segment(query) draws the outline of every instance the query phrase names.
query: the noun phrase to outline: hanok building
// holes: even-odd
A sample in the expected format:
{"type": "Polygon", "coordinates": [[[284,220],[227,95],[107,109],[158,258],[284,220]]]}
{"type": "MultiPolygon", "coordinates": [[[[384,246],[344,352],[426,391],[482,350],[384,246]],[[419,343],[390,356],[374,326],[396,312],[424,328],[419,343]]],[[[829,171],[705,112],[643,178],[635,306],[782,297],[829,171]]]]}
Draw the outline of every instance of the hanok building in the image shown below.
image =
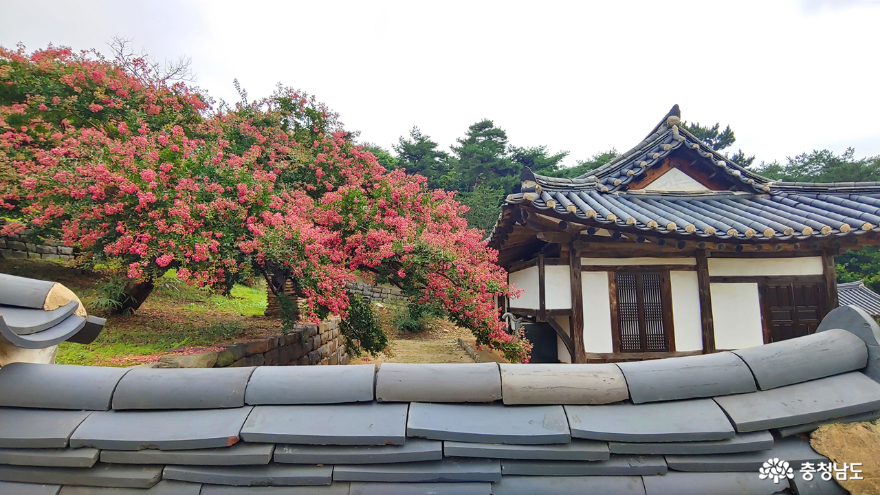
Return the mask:
{"type": "Polygon", "coordinates": [[[525,291],[519,298],[500,302],[506,312],[526,321],[528,335],[534,344],[534,362],[590,362],[638,360],[740,349],[813,333],[822,317],[839,304],[833,256],[844,249],[877,242],[880,222],[880,183],[806,183],[771,181],[731,161],[682,128],[677,104],[642,142],[604,166],[574,179],[544,177],[523,169],[521,192],[509,195],[490,239],[490,246],[499,250],[499,263],[509,271],[509,281],[525,291]]]}

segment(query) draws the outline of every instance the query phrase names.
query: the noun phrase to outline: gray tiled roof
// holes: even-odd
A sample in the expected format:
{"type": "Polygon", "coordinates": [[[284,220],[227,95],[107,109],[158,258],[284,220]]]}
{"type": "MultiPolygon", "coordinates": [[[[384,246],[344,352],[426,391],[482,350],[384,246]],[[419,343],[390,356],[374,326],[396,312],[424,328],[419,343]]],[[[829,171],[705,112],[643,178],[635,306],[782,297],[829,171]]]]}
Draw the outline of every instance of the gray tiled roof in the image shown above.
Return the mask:
{"type": "MultiPolygon", "coordinates": [[[[717,152],[676,124],[677,120],[664,120],[648,138],[610,162],[575,179],[562,179],[536,175],[527,168],[522,171],[522,192],[508,195],[506,205],[529,205],[587,225],[624,228],[658,234],[673,234],[697,240],[722,240],[733,239],[757,241],[818,239],[880,230],[880,182],[852,182],[823,184],[771,181],[735,163],[728,157],[717,152]],[[662,163],[672,154],[682,157],[730,184],[730,191],[665,192],[628,189],[630,184],[645,177],[646,172],[662,163]]],[[[499,223],[490,238],[492,247],[498,247],[508,226],[499,223]]]]}
{"type": "Polygon", "coordinates": [[[817,335],[799,338],[771,348],[777,359],[767,360],[757,352],[725,353],[699,360],[669,359],[645,368],[625,366],[621,376],[609,372],[609,365],[580,365],[543,365],[526,372],[530,365],[491,365],[452,372],[466,376],[478,369],[476,383],[462,389],[459,402],[448,384],[431,385],[437,367],[411,367],[408,379],[392,366],[385,381],[390,394],[407,394],[415,382],[423,384],[417,397],[425,402],[378,402],[375,384],[364,393],[365,378],[382,383],[383,368],[350,366],[344,374],[326,367],[289,367],[277,397],[271,399],[267,390],[270,374],[253,373],[243,382],[218,370],[202,370],[185,399],[173,393],[182,375],[170,369],[153,384],[135,374],[119,402],[112,390],[127,379],[118,370],[18,363],[0,371],[0,471],[0,493],[131,495],[239,495],[548,494],[593,493],[651,495],[776,493],[793,488],[786,479],[777,485],[757,477],[756,467],[772,456],[792,461],[821,459],[802,438],[791,436],[792,430],[809,431],[823,421],[849,421],[873,417],[880,408],[880,383],[853,367],[862,366],[866,347],[870,357],[880,331],[868,315],[851,308],[837,308],[826,319],[817,335]],[[768,390],[740,387],[742,369],[752,376],[781,376],[768,390]],[[638,375],[654,373],[682,382],[684,391],[672,390],[638,375]],[[331,375],[341,382],[336,392],[314,395],[311,379],[325,384],[331,375]],[[245,405],[251,384],[256,382],[260,399],[288,405],[245,405]],[[142,390],[148,410],[117,410],[142,390]],[[553,389],[528,398],[529,383],[557,383],[553,389]],[[482,393],[500,390],[502,396],[489,403],[466,403],[482,393]],[[85,395],[84,410],[65,410],[62,398],[73,399],[85,395]],[[56,381],[63,382],[67,395],[60,395],[56,381]],[[614,377],[634,377],[630,386],[614,377]],[[68,372],[83,379],[62,381],[68,372]],[[178,409],[183,403],[203,409],[178,409]],[[730,369],[731,379],[716,371],[730,369]],[[322,395],[329,403],[312,403],[322,395]],[[505,392],[515,397],[506,405],[505,392]],[[217,371],[216,383],[206,385],[217,371]]]}
{"type": "Polygon", "coordinates": [[[854,305],[864,310],[874,317],[880,317],[880,295],[865,286],[864,281],[858,281],[847,283],[838,283],[838,294],[840,305],[854,305]]]}

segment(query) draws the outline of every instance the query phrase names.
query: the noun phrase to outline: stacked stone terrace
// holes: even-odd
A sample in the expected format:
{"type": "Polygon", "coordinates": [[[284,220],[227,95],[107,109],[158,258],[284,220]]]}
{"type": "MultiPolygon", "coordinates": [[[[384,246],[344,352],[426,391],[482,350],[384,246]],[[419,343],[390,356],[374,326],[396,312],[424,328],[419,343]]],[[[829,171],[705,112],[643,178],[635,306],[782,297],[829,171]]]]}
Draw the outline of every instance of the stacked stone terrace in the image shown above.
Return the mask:
{"type": "MultiPolygon", "coordinates": [[[[24,237],[29,231],[24,231],[20,234],[5,236],[0,236],[0,257],[7,259],[39,259],[68,261],[74,257],[74,248],[70,247],[66,247],[61,243],[54,241],[47,241],[43,244],[35,244],[26,241],[24,237]]],[[[0,228],[6,223],[6,219],[0,219],[0,228]]]]}
{"type": "Polygon", "coordinates": [[[833,481],[759,480],[758,470],[768,458],[781,458],[798,467],[803,462],[826,462],[800,434],[826,423],[877,418],[880,402],[880,327],[855,308],[838,308],[814,335],[740,351],[636,363],[581,365],[432,364],[196,369],[127,369],[25,364],[11,364],[0,369],[0,493],[31,495],[252,495],[267,494],[387,495],[404,494],[525,495],[600,494],[623,495],[827,494],[844,493],[833,481]]]}

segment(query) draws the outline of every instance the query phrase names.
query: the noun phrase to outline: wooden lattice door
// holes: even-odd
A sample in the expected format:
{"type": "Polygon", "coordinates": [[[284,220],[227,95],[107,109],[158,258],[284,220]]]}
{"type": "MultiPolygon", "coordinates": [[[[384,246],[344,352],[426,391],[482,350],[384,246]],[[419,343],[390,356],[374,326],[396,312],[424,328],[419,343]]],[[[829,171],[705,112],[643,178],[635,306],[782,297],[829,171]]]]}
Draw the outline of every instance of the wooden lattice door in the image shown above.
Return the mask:
{"type": "Polygon", "coordinates": [[[617,272],[616,277],[616,303],[618,342],[619,352],[665,352],[672,350],[671,339],[672,332],[671,313],[671,305],[669,301],[668,273],[658,272],[617,272]]]}
{"type": "Polygon", "coordinates": [[[824,315],[823,285],[818,283],[814,284],[790,283],[786,282],[778,283],[764,283],[760,289],[765,331],[765,343],[777,342],[814,333],[824,315]]]}

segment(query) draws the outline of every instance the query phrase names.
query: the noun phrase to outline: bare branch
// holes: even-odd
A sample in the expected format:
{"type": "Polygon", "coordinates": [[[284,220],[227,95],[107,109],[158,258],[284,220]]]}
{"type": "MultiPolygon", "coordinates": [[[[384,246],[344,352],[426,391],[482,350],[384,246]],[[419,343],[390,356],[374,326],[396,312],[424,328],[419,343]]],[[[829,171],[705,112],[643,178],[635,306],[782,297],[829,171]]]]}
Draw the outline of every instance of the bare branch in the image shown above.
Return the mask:
{"type": "Polygon", "coordinates": [[[170,82],[182,81],[187,82],[194,82],[196,76],[192,69],[192,59],[182,54],[176,61],[166,60],[161,64],[150,56],[146,50],[142,48],[139,53],[133,50],[133,38],[124,37],[116,34],[107,45],[109,46],[113,55],[120,66],[144,83],[150,83],[166,85],[170,82]]]}

